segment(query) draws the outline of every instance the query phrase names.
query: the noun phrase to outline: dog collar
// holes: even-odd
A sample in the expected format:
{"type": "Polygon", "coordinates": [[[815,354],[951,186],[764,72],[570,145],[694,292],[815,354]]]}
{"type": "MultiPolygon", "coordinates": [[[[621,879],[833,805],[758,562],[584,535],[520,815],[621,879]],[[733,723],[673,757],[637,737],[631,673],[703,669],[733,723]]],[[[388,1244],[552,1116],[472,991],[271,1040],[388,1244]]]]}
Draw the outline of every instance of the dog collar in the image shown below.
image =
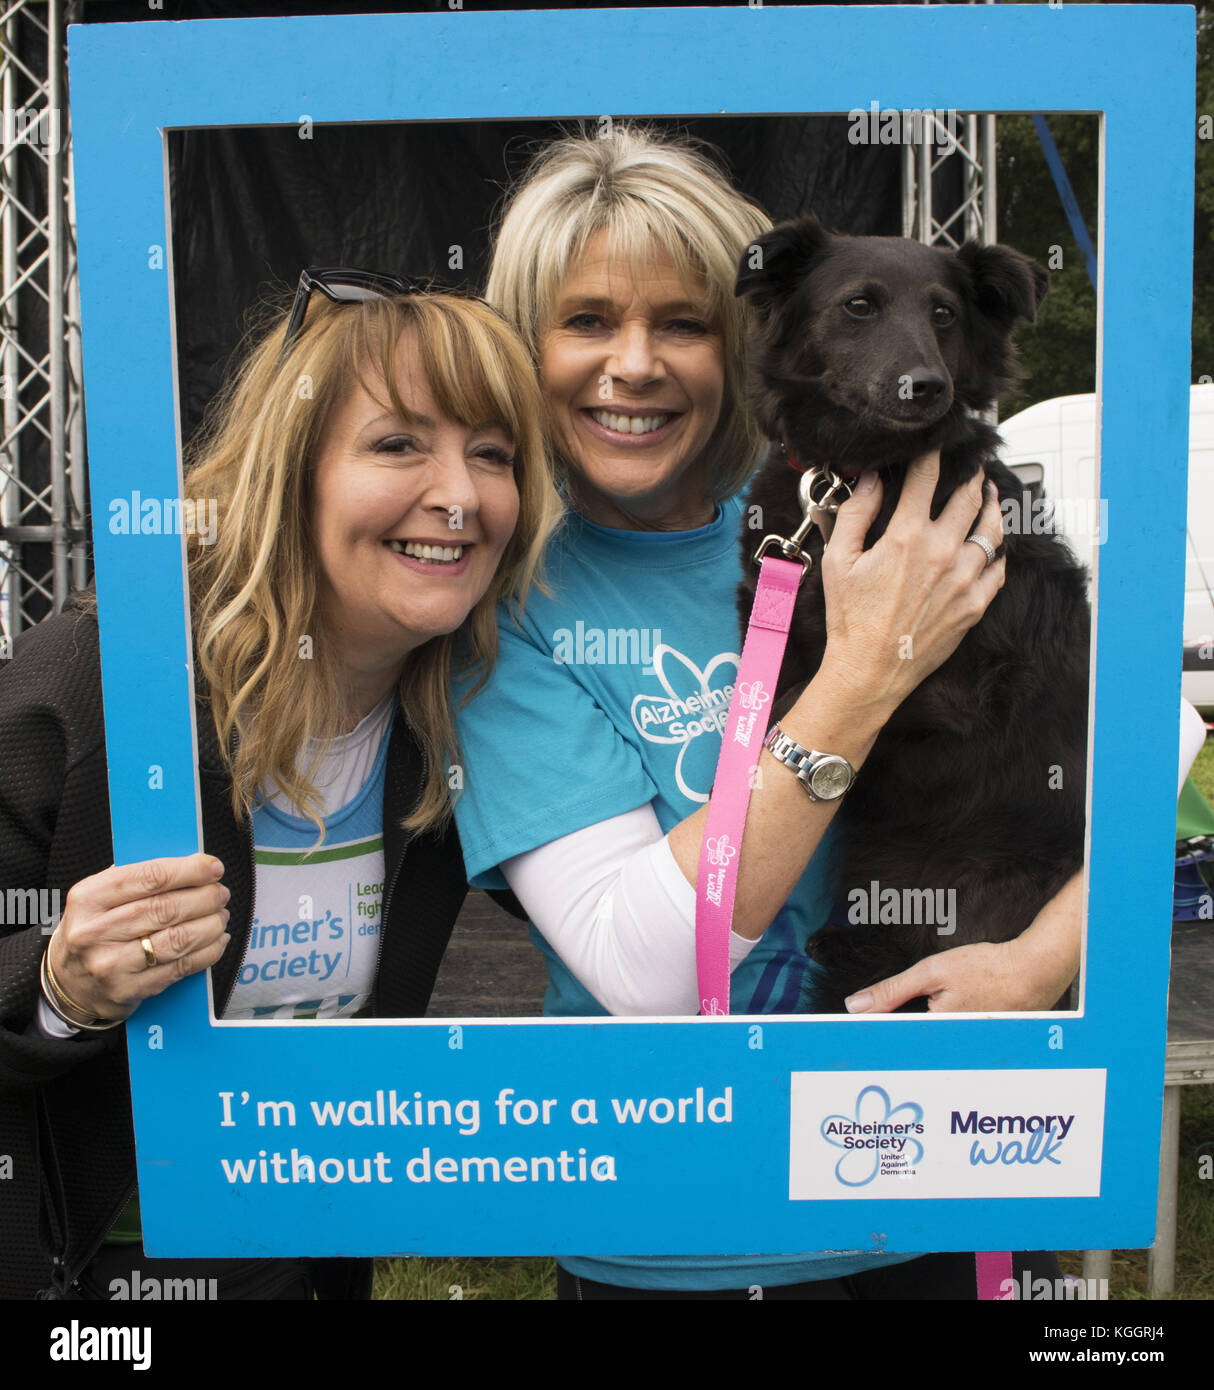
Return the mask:
{"type": "Polygon", "coordinates": [[[787,445],[780,445],[784,452],[788,463],[794,470],[803,473],[807,470],[807,465],[801,462],[787,445]]]}
{"type": "Polygon", "coordinates": [[[787,444],[782,443],[778,446],[783,450],[790,467],[801,473],[815,471],[838,482],[842,482],[850,491],[854,487],[855,479],[847,480],[839,471],[824,464],[809,464],[801,460],[787,444]]]}

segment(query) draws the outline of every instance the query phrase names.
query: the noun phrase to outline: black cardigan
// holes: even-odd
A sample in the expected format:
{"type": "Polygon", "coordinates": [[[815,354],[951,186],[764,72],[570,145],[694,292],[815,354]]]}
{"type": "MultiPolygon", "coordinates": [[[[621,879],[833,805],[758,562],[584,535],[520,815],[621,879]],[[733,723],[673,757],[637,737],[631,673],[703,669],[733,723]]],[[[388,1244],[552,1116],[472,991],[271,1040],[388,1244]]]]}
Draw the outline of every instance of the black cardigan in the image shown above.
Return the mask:
{"type": "MultiPolygon", "coordinates": [[[[49,938],[39,925],[21,926],[0,918],[0,1298],[23,1298],[66,1288],[92,1256],[135,1188],[135,1167],[124,1027],[61,1041],[26,1032],[37,1010],[40,958],[49,938]]],[[[111,866],[112,856],[97,625],[94,615],[70,608],[19,637],[11,661],[0,666],[0,908],[13,908],[17,889],[58,889],[62,905],[75,882],[111,866]]],[[[379,1017],[419,1017],[425,1012],[448,938],[467,889],[456,831],[408,837],[399,825],[417,802],[424,766],[422,752],[398,711],[390,737],[384,796],[385,892],[381,956],[371,1004],[379,1017]]],[[[251,926],[253,870],[251,835],[237,823],[209,709],[202,703],[196,708],[205,849],[224,863],[232,941],[212,973],[217,1008],[227,1005],[251,926]]]]}

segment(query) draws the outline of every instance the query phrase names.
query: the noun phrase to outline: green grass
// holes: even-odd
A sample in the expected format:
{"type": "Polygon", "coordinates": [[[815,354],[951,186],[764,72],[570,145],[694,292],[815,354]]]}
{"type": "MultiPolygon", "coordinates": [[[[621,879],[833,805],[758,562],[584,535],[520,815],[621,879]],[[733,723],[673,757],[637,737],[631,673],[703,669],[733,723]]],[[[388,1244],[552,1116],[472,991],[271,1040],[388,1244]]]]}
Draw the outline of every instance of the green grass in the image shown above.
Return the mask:
{"type": "Polygon", "coordinates": [[[554,1260],[537,1258],[452,1258],[381,1259],[376,1261],[373,1298],[418,1301],[446,1301],[456,1299],[483,1301],[519,1301],[556,1300],[556,1269],[554,1260]]]}
{"type": "Polygon", "coordinates": [[[1214,740],[1208,740],[1197,756],[1190,775],[1207,800],[1214,804],[1214,740]]]}
{"type": "MultiPolygon", "coordinates": [[[[1198,1159],[1202,1153],[1214,1155],[1214,1088],[1196,1085],[1181,1087],[1181,1122],[1177,1232],[1176,1290],[1172,1297],[1180,1299],[1214,1299],[1214,1179],[1200,1179],[1198,1159]]],[[[1113,1299],[1146,1299],[1146,1275],[1147,1251],[1114,1251],[1109,1293],[1113,1299]]],[[[1214,740],[1208,741],[1201,751],[1190,774],[1206,799],[1214,805],[1214,740]]],[[[1065,1273],[1081,1274],[1082,1256],[1078,1251],[1059,1255],[1065,1273]]]]}
{"type": "MultiPolygon", "coordinates": [[[[503,1301],[555,1300],[556,1293],[555,1263],[548,1259],[464,1258],[383,1259],[376,1262],[374,1298],[417,1301],[463,1299],[503,1301]]],[[[1199,1178],[1199,1160],[1202,1155],[1214,1155],[1214,1086],[1182,1087],[1175,1299],[1214,1300],[1214,1179],[1199,1178]]],[[[1146,1250],[1114,1251],[1109,1292],[1111,1300],[1142,1300],[1146,1298],[1146,1250]]],[[[1214,743],[1212,739],[1199,755],[1191,775],[1206,798],[1214,805],[1214,743]]],[[[1064,1273],[1082,1274],[1082,1252],[1060,1252],[1064,1273]]]]}
{"type": "MultiPolygon", "coordinates": [[[[1199,1156],[1214,1153],[1214,1089],[1209,1086],[1186,1086],[1182,1088],[1175,1292],[1170,1297],[1183,1300],[1214,1300],[1214,1179],[1199,1178],[1199,1156]]],[[[1110,1299],[1146,1299],[1146,1250],[1113,1251],[1109,1291],[1110,1299]]],[[[1059,1255],[1064,1272],[1079,1275],[1082,1271],[1082,1252],[1066,1252],[1059,1255]]]]}

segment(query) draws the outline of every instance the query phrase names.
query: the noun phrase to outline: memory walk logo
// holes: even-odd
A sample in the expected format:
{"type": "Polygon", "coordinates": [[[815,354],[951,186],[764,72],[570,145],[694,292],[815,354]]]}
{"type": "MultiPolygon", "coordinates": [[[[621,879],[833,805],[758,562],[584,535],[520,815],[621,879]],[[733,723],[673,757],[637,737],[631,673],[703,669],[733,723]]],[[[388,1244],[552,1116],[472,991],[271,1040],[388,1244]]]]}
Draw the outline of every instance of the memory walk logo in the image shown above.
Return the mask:
{"type": "Polygon", "coordinates": [[[76,1318],[67,1326],[58,1326],[51,1329],[49,1354],[52,1361],[110,1361],[129,1362],[134,1370],[148,1370],[151,1364],[151,1327],[95,1327],[81,1324],[76,1318]]]}
{"type": "Polygon", "coordinates": [[[705,855],[709,866],[721,870],[717,873],[707,875],[705,885],[705,895],[708,900],[719,907],[721,903],[725,881],[730,863],[737,856],[737,850],[726,833],[718,837],[709,838],[705,843],[705,855]]]}
{"type": "Polygon", "coordinates": [[[1031,1114],[980,1115],[975,1109],[964,1115],[955,1109],[951,1114],[950,1133],[993,1136],[993,1148],[976,1139],[971,1143],[969,1161],[972,1166],[1003,1164],[1060,1164],[1059,1152],[1075,1121],[1075,1114],[1031,1114]],[[1025,1139],[1002,1139],[997,1136],[1004,1135],[1027,1135],[1025,1139]]]}
{"type": "Polygon", "coordinates": [[[752,682],[743,682],[736,686],[740,713],[733,735],[733,741],[749,748],[757,722],[760,718],[764,707],[769,703],[771,696],[760,679],[752,682]]]}

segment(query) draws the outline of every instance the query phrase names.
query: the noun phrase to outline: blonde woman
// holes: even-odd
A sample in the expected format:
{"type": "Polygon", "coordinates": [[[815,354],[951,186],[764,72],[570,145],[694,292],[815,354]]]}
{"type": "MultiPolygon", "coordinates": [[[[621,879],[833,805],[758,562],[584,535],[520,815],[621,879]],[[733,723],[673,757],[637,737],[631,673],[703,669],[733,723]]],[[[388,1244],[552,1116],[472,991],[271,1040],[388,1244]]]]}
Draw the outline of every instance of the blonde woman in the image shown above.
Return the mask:
{"type": "MultiPolygon", "coordinates": [[[[617,124],[608,138],[563,138],[539,151],[501,218],[486,295],[518,326],[539,368],[557,460],[571,512],[549,550],[553,594],[538,597],[521,622],[503,621],[499,662],[484,693],[457,716],[469,777],[456,809],[468,873],[475,887],[512,889],[526,910],[549,970],[548,1014],[682,1015],[695,1013],[694,893],[700,848],[739,645],[737,607],[743,488],[765,448],[745,408],[745,306],[732,293],[741,254],[771,223],[697,147],[617,124]]],[[[880,504],[880,485],[870,472],[841,512],[823,569],[831,631],[822,667],[781,723],[793,739],[861,765],[887,719],[922,679],[946,659],[1001,586],[1004,568],[964,541],[973,523],[994,547],[1002,535],[997,503],[974,486],[958,490],[936,521],[929,516],[939,456],[917,460],[888,533],[867,552],[862,542],[880,504]],[[914,657],[890,660],[902,633],[914,633],[914,657]]],[[[733,1010],[739,1014],[796,1012],[803,994],[806,937],[825,921],[833,901],[829,825],[836,802],[811,801],[790,771],[765,753],[745,824],[731,944],[733,1010]]],[[[828,1298],[900,1296],[889,1269],[908,1256],[812,1253],[745,1256],[561,1257],[560,1288],[564,1298],[721,1297],[828,1298]]],[[[1079,904],[1075,883],[1013,944],[946,951],[852,1002],[853,1011],[887,1009],[921,994],[943,1009],[1049,1008],[1078,967],[1079,904]]],[[[955,1257],[973,1295],[973,1258],[955,1257]]],[[[916,1260],[903,1288],[926,1278],[916,1260]]]]}
{"type": "MultiPolygon", "coordinates": [[[[217,1011],[230,1018],[422,1014],[466,885],[447,798],[447,761],[454,742],[447,675],[454,634],[463,635],[482,673],[496,653],[496,604],[526,595],[559,506],[549,477],[535,376],[526,351],[500,315],[474,300],[404,291],[401,282],[354,271],[304,272],[294,307],[255,346],[216,404],[193,452],[186,493],[200,506],[218,503],[214,544],[192,537],[189,555],[205,853],[112,867],[95,606],[83,601],[24,636],[0,679],[0,859],[8,884],[60,890],[65,907],[49,942],[38,926],[0,933],[0,1128],[14,1157],[14,1181],[0,1185],[0,1296],[100,1297],[133,1266],[155,1275],[139,1244],[123,1023],[142,1000],[210,967],[217,1011]],[[297,922],[301,895],[314,903],[307,921],[297,922]]],[[[368,1262],[191,1262],[187,1273],[218,1278],[219,1296],[271,1298],[366,1292],[368,1262]]]]}

